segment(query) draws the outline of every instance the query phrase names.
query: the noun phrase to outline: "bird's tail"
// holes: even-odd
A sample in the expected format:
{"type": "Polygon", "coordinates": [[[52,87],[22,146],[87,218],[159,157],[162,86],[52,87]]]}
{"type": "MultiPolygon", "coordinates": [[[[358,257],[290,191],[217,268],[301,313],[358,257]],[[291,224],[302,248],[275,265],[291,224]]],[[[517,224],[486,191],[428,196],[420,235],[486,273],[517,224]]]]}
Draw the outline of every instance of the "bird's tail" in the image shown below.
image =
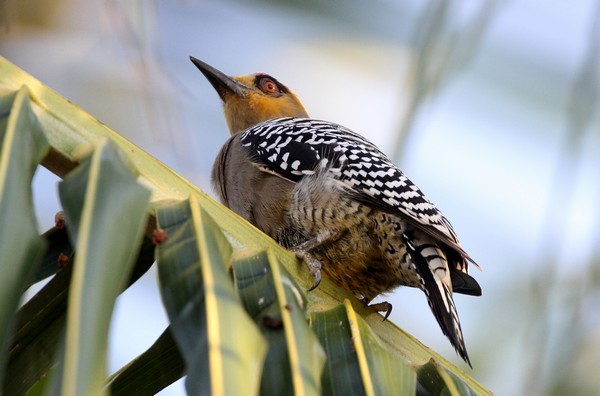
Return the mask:
{"type": "Polygon", "coordinates": [[[461,358],[471,366],[465,345],[458,315],[452,296],[452,285],[447,260],[444,253],[437,244],[424,234],[417,231],[412,235],[403,234],[403,238],[406,248],[420,280],[422,289],[425,293],[430,307],[443,332],[447,337],[461,358]]]}

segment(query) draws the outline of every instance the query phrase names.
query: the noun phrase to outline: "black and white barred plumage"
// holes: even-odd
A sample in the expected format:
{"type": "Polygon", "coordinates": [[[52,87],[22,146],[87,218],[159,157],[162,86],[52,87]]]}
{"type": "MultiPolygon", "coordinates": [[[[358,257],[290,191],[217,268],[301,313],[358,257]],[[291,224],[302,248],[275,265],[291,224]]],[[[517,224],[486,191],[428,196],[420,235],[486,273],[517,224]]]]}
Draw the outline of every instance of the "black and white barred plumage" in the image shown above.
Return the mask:
{"type": "Polygon", "coordinates": [[[241,133],[240,140],[243,146],[251,149],[251,156],[274,172],[293,181],[299,181],[303,176],[315,174],[318,164],[322,161],[326,162],[332,175],[343,183],[348,192],[361,202],[393,214],[401,213],[417,227],[457,249],[469,260],[469,256],[458,246],[458,239],[450,223],[435,206],[430,202],[416,185],[410,181],[396,165],[372,143],[360,135],[340,125],[330,122],[306,118],[283,118],[266,121],[250,128],[241,133]]]}
{"type": "Polygon", "coordinates": [[[237,138],[253,163],[261,170],[289,180],[298,186],[293,190],[305,189],[299,203],[291,209],[295,228],[308,239],[315,238],[320,230],[329,228],[336,229],[345,223],[348,229],[364,229],[365,233],[373,233],[385,252],[381,261],[377,256],[370,257],[374,264],[354,273],[349,266],[339,270],[332,268],[343,256],[350,260],[356,257],[339,255],[337,251],[343,248],[360,251],[370,249],[369,241],[361,245],[361,236],[350,231],[349,235],[334,240],[333,247],[320,247],[313,252],[318,261],[327,261],[323,268],[335,281],[362,294],[366,302],[373,298],[371,290],[381,293],[400,285],[419,287],[425,292],[430,306],[443,331],[463,358],[469,362],[455,306],[452,297],[452,291],[475,295],[482,293],[475,280],[468,275],[467,260],[472,261],[459,245],[458,239],[450,223],[442,214],[384,153],[362,136],[334,123],[306,118],[281,118],[266,121],[245,130],[237,138]],[[347,273],[347,277],[363,278],[371,272],[378,285],[361,288],[343,276],[347,273]],[[337,207],[346,214],[344,222],[334,213],[337,207]],[[371,217],[377,219],[373,230],[366,219],[371,217]],[[315,197],[325,191],[326,197],[322,199],[315,197]],[[321,219],[316,219],[315,210],[319,210],[321,219]],[[348,220],[348,213],[352,213],[353,220],[348,220]],[[388,270],[389,275],[377,273],[388,270]]]}

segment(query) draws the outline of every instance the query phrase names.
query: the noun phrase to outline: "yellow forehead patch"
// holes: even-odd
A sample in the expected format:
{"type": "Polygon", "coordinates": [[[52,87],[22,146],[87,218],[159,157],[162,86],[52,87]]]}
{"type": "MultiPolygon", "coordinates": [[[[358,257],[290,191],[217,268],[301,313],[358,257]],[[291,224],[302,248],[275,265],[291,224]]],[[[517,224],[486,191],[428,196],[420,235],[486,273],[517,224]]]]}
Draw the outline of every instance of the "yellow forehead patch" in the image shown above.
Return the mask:
{"type": "Polygon", "coordinates": [[[247,87],[251,89],[255,89],[254,83],[255,75],[250,75],[246,76],[239,76],[233,77],[233,79],[241,83],[247,87]]]}

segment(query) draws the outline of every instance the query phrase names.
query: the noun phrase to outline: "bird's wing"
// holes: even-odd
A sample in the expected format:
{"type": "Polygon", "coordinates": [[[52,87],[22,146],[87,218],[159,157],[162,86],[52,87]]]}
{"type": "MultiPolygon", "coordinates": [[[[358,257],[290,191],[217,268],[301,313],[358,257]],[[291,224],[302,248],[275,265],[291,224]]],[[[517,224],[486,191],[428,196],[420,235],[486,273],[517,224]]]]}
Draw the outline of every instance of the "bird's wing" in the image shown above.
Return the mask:
{"type": "Polygon", "coordinates": [[[299,181],[303,176],[315,174],[319,166],[326,166],[331,175],[342,183],[346,193],[358,201],[376,209],[399,216],[409,223],[455,250],[464,258],[475,263],[459,244],[458,239],[450,223],[435,206],[428,200],[417,186],[408,179],[396,165],[372,143],[363,137],[342,126],[330,122],[311,119],[295,118],[282,118],[263,122],[242,132],[240,139],[242,145],[248,149],[253,161],[271,171],[293,181],[299,181]]]}

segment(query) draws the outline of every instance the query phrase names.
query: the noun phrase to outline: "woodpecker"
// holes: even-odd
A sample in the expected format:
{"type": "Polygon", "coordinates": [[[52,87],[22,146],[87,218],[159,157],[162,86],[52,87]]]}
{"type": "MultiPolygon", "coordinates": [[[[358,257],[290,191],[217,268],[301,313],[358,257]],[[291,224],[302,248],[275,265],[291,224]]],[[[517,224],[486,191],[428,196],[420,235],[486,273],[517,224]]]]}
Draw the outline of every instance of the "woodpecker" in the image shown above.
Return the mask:
{"type": "MultiPolygon", "coordinates": [[[[202,72],[217,92],[223,102],[226,121],[231,135],[218,154],[212,170],[213,184],[222,202],[303,260],[314,277],[313,289],[319,285],[322,271],[337,284],[358,295],[366,306],[378,295],[402,286],[416,287],[422,290],[439,325],[459,355],[471,366],[465,345],[457,311],[452,296],[453,292],[477,296],[482,295],[478,282],[468,274],[468,262],[477,265],[463,249],[450,223],[442,214],[384,153],[364,137],[338,124],[310,118],[298,98],[284,85],[270,75],[261,73],[238,77],[230,77],[196,58],[190,57],[195,66],[202,72]]],[[[391,304],[384,302],[370,305],[385,314],[384,321],[391,311],[391,304]]]]}

